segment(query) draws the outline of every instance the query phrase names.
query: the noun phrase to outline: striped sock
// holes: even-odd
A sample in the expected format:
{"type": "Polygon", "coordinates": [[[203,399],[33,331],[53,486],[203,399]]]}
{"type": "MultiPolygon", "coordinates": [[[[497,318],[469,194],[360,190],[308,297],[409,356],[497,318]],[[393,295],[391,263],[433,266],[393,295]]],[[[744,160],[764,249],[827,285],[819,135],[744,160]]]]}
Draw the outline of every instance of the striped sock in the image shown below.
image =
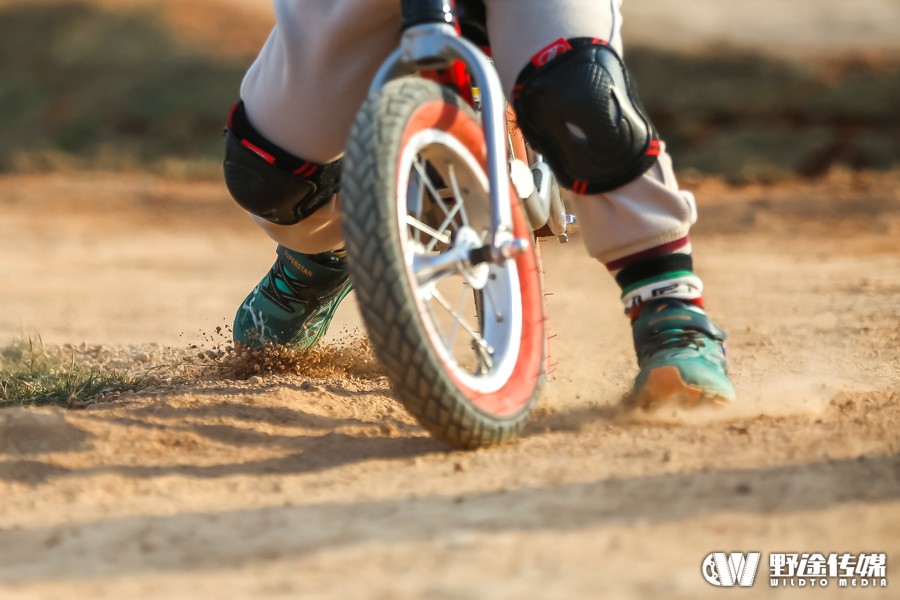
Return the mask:
{"type": "Polygon", "coordinates": [[[687,236],[678,240],[665,244],[607,263],[606,267],[615,278],[622,290],[621,298],[625,306],[625,312],[632,320],[637,319],[643,306],[649,301],[661,298],[671,298],[681,300],[702,309],[703,305],[702,295],[703,284],[700,278],[694,273],[690,242],[687,236]]]}

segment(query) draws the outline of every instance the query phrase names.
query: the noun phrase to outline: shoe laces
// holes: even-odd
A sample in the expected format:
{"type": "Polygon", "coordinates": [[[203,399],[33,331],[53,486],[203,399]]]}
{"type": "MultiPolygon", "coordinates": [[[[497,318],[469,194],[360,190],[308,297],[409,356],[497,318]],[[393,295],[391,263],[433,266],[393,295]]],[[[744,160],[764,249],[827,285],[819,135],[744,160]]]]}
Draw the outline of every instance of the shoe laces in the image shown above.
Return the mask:
{"type": "Polygon", "coordinates": [[[707,345],[709,338],[705,333],[694,330],[667,330],[655,334],[647,338],[641,345],[640,357],[642,361],[663,350],[678,349],[682,348],[699,350],[707,345]]]}
{"type": "Polygon", "coordinates": [[[286,273],[281,261],[276,261],[271,269],[266,283],[261,289],[261,293],[272,302],[287,312],[294,313],[296,310],[293,304],[300,304],[304,302],[311,286],[302,283],[292,278],[286,273]],[[282,281],[287,290],[281,289],[276,283],[277,279],[282,281]],[[304,291],[307,293],[303,295],[304,291]]]}

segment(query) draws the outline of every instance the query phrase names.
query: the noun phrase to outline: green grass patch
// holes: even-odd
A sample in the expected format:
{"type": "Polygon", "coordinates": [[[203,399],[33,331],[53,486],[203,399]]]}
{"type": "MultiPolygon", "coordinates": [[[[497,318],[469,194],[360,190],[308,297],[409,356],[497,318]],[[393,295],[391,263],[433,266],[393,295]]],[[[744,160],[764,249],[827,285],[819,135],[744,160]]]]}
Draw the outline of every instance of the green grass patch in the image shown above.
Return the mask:
{"type": "Polygon", "coordinates": [[[147,385],[149,380],[144,376],[111,370],[84,362],[73,353],[66,354],[58,350],[45,347],[40,338],[19,339],[0,349],[0,407],[50,405],[79,408],[112,393],[137,390],[147,385]]]}

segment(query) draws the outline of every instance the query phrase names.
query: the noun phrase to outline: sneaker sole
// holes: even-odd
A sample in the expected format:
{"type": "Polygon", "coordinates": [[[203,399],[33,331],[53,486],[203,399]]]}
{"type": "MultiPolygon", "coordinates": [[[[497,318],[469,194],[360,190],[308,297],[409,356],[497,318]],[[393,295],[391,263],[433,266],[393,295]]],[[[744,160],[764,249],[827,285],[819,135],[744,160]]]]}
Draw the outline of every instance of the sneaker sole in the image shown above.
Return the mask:
{"type": "Polygon", "coordinates": [[[640,391],[635,393],[634,402],[637,407],[650,410],[666,406],[675,406],[685,408],[694,408],[700,406],[727,406],[732,399],[722,395],[710,392],[698,386],[689,384],[684,381],[678,368],[674,366],[663,366],[655,369],[650,372],[645,383],[640,391]]]}

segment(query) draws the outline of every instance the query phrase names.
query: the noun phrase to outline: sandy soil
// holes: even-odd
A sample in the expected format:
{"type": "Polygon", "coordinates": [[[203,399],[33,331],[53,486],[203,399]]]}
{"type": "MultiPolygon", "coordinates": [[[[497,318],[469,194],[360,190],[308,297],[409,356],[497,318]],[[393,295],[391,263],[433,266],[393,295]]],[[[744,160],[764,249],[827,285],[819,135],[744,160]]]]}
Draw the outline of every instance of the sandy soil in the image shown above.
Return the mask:
{"type": "MultiPolygon", "coordinates": [[[[459,598],[704,598],[723,594],[700,577],[700,562],[709,551],[888,552],[889,590],[814,590],[809,597],[891,597],[900,575],[900,175],[837,175],[816,183],[730,189],[714,181],[694,181],[703,213],[693,239],[711,310],[728,332],[740,402],[721,412],[685,415],[623,413],[617,406],[634,373],[627,328],[609,277],[583,253],[580,243],[544,245],[557,370],[533,424],[519,443],[490,451],[454,454],[426,436],[392,399],[386,380],[364,367],[365,351],[354,346],[336,368],[302,365],[299,373],[237,381],[214,368],[195,368],[195,377],[79,410],[7,409],[0,413],[0,598],[232,598],[286,597],[459,598]]],[[[271,244],[224,197],[220,184],[179,182],[133,176],[59,175],[0,178],[0,341],[37,331],[48,344],[75,344],[74,351],[164,370],[198,351],[222,346],[216,327],[226,325],[236,304],[271,262],[271,244]]],[[[350,337],[359,317],[351,300],[342,308],[331,344],[350,337]]],[[[769,590],[764,564],[751,596],[792,598],[799,590],[769,590]]]]}

